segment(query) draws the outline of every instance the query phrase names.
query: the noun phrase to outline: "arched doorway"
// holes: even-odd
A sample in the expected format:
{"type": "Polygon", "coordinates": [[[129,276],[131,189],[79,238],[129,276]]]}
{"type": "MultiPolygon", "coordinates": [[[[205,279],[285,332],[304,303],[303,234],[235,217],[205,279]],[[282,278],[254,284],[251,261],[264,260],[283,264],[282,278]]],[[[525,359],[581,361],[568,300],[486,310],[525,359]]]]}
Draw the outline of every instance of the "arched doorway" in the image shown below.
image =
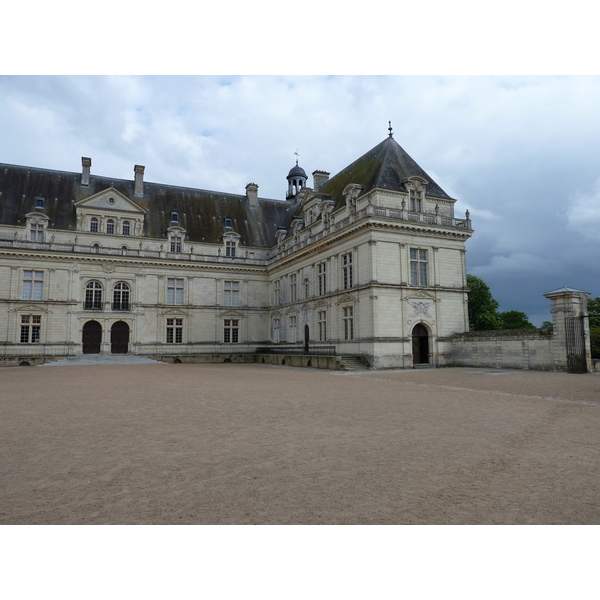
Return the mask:
{"type": "Polygon", "coordinates": [[[308,354],[309,348],[309,339],[310,335],[309,326],[308,324],[305,324],[304,333],[304,352],[308,354]]]}
{"type": "Polygon", "coordinates": [[[86,354],[99,354],[102,338],[102,327],[99,322],[92,320],[85,323],[83,327],[82,335],[83,353],[86,354]]]}
{"type": "Polygon", "coordinates": [[[129,334],[129,327],[127,323],[123,321],[116,321],[111,328],[111,353],[116,354],[125,354],[128,352],[129,334]]]}
{"type": "Polygon", "coordinates": [[[417,324],[413,329],[412,336],[413,364],[429,364],[429,334],[427,329],[423,324],[417,324]]]}

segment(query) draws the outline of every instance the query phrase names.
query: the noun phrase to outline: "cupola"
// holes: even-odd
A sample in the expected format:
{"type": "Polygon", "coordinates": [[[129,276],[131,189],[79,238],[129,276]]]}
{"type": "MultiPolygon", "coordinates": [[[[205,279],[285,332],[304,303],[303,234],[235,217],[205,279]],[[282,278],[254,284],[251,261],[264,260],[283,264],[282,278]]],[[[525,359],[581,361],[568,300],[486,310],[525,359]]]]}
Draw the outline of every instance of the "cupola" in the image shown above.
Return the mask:
{"type": "Polygon", "coordinates": [[[305,187],[308,178],[306,173],[303,168],[298,165],[298,160],[296,157],[296,164],[289,172],[287,177],[288,183],[288,191],[286,196],[286,200],[290,200],[294,199],[298,192],[305,187]]]}

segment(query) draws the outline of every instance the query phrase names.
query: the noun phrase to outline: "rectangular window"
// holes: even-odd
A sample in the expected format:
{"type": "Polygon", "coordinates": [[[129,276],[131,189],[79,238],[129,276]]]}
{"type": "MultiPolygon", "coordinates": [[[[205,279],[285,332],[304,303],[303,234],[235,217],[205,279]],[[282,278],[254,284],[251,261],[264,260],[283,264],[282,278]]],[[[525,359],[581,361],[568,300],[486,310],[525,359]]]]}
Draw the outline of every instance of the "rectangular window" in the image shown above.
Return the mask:
{"type": "Polygon", "coordinates": [[[224,281],[224,306],[230,306],[237,307],[239,304],[239,282],[235,281],[224,281]]]}
{"type": "Polygon", "coordinates": [[[305,278],[303,283],[304,291],[304,298],[307,299],[309,298],[310,286],[309,278],[305,278]]]}
{"type": "Polygon", "coordinates": [[[279,343],[280,339],[280,319],[276,317],[273,321],[273,342],[275,343],[279,343]]]}
{"type": "Polygon", "coordinates": [[[40,224],[31,224],[30,228],[30,241],[39,242],[44,242],[44,226],[40,224]]]}
{"type": "Polygon", "coordinates": [[[326,315],[327,317],[326,311],[318,311],[318,321],[319,341],[327,341],[327,322],[326,315]]]}
{"type": "Polygon", "coordinates": [[[166,339],[166,343],[182,343],[183,339],[183,318],[167,318],[166,339]]]}
{"type": "Polygon", "coordinates": [[[172,305],[183,305],[184,279],[168,278],[167,281],[167,304],[172,305]]]}
{"type": "Polygon", "coordinates": [[[281,300],[281,293],[280,280],[276,280],[274,283],[274,303],[275,305],[279,305],[281,300]]]}
{"type": "Polygon", "coordinates": [[[174,253],[181,253],[182,249],[182,238],[178,236],[172,236],[170,239],[170,251],[174,253]]]}
{"type": "Polygon", "coordinates": [[[343,269],[343,289],[348,289],[352,288],[353,284],[353,277],[352,254],[350,253],[342,255],[343,269]]]}
{"type": "Polygon", "coordinates": [[[226,244],[226,256],[229,257],[235,257],[236,255],[236,243],[231,241],[227,241],[226,244]]]}
{"type": "Polygon", "coordinates": [[[318,266],[318,283],[319,295],[323,295],[327,293],[327,282],[326,263],[320,263],[318,266]]]}
{"type": "Polygon", "coordinates": [[[297,316],[292,314],[289,318],[289,328],[290,336],[289,341],[293,342],[297,342],[297,316]]]}
{"type": "Polygon", "coordinates": [[[107,220],[107,234],[114,234],[115,230],[115,224],[113,220],[109,220],[108,222],[107,220]]]}
{"type": "Polygon", "coordinates": [[[422,286],[427,286],[427,251],[418,249],[410,249],[410,265],[411,285],[422,286]]]}
{"type": "Polygon", "coordinates": [[[290,277],[290,301],[294,303],[297,299],[297,275],[295,274],[291,274],[290,277]]]}
{"type": "Polygon", "coordinates": [[[239,319],[224,319],[224,343],[238,343],[239,339],[239,319]]]}
{"type": "Polygon", "coordinates": [[[354,340],[353,331],[353,307],[344,307],[343,311],[344,333],[344,340],[354,340]]]}
{"type": "Polygon", "coordinates": [[[40,343],[41,316],[37,315],[22,315],[21,318],[20,343],[40,343]]]}
{"type": "Polygon", "coordinates": [[[40,271],[25,270],[23,278],[23,300],[42,300],[43,284],[44,273],[40,271]]]}
{"type": "Polygon", "coordinates": [[[410,192],[410,211],[415,212],[421,212],[422,208],[422,191],[412,190],[410,192]]]}

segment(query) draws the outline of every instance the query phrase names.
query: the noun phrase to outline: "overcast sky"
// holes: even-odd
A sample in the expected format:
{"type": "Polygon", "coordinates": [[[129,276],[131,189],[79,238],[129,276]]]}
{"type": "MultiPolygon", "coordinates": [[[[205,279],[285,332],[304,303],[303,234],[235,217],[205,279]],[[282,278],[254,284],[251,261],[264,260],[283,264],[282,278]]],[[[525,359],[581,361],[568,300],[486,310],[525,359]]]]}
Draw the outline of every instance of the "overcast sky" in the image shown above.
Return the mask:
{"type": "Polygon", "coordinates": [[[119,178],[132,178],[134,164],[146,165],[145,180],[243,194],[246,183],[258,183],[260,197],[284,199],[287,183],[285,178],[299,151],[299,163],[309,174],[318,168],[334,174],[384,139],[391,119],[395,139],[456,202],[457,217],[470,210],[475,232],[467,244],[468,271],[486,280],[504,310],[524,310],[536,326],[551,316],[543,293],[566,285],[600,296],[600,77],[568,76],[334,76],[4,76],[0,78],[0,162],[79,172],[82,156],[92,157],[92,173],[119,178]]]}

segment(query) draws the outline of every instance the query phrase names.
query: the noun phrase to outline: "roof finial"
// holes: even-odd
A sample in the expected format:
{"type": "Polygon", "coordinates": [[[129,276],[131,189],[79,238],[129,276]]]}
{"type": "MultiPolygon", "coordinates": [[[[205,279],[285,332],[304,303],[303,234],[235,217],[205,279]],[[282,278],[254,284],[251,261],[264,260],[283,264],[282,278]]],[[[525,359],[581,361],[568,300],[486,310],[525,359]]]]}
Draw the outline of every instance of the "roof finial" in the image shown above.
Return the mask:
{"type": "Polygon", "coordinates": [[[296,165],[298,165],[298,159],[299,155],[298,150],[297,148],[296,151],[294,153],[296,156],[296,165]]]}
{"type": "Polygon", "coordinates": [[[392,138],[393,136],[392,128],[391,123],[391,121],[389,121],[389,128],[388,126],[389,134],[389,138],[392,138]]]}

